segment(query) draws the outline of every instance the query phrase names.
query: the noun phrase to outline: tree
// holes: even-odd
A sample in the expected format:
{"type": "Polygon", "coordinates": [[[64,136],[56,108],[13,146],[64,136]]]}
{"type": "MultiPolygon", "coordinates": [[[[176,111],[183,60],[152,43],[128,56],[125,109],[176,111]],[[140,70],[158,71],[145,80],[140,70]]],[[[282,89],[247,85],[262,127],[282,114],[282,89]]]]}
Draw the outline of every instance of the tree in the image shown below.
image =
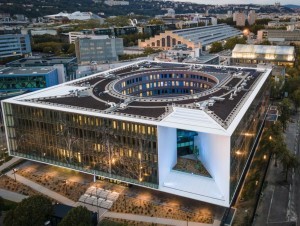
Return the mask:
{"type": "Polygon", "coordinates": [[[14,210],[10,210],[6,215],[4,219],[4,226],[37,226],[44,225],[44,222],[48,220],[52,214],[53,210],[53,208],[50,199],[40,195],[35,195],[37,196],[32,196],[20,202],[14,210]]]}
{"type": "Polygon", "coordinates": [[[273,124],[265,130],[262,136],[262,138],[260,142],[260,144],[263,150],[267,151],[271,154],[269,155],[274,155],[275,162],[275,166],[277,166],[277,160],[285,148],[284,144],[285,146],[283,135],[283,130],[281,122],[277,121],[277,122],[273,124]]]}
{"type": "Polygon", "coordinates": [[[286,149],[281,156],[280,159],[284,169],[285,175],[285,181],[289,180],[288,179],[288,173],[289,173],[291,169],[295,169],[295,170],[299,168],[300,164],[299,159],[294,155],[286,148],[286,149]]]}
{"type": "Polygon", "coordinates": [[[230,49],[232,50],[235,46],[237,44],[246,44],[246,40],[243,38],[233,37],[235,38],[231,38],[227,40],[224,46],[224,49],[230,49]]]}
{"type": "Polygon", "coordinates": [[[149,20],[148,24],[153,25],[161,25],[165,24],[162,20],[154,18],[150,20],[149,20]]]}
{"type": "Polygon", "coordinates": [[[271,45],[270,41],[266,40],[262,41],[259,45],[271,45]]]}
{"type": "Polygon", "coordinates": [[[290,120],[291,112],[291,103],[289,99],[285,98],[280,104],[279,106],[280,110],[280,117],[279,119],[282,124],[283,128],[284,132],[285,131],[289,118],[290,120]]]}
{"type": "Polygon", "coordinates": [[[58,225],[59,226],[92,226],[93,224],[92,219],[92,215],[90,211],[85,207],[81,206],[77,206],[79,207],[74,208],[68,212],[68,213],[62,220],[58,225]]]}
{"type": "Polygon", "coordinates": [[[296,112],[297,112],[298,108],[300,105],[300,89],[298,89],[294,91],[291,98],[294,104],[296,112]]]}
{"type": "Polygon", "coordinates": [[[212,44],[209,52],[211,53],[215,53],[219,52],[223,50],[223,47],[221,42],[213,42],[212,44]]]}

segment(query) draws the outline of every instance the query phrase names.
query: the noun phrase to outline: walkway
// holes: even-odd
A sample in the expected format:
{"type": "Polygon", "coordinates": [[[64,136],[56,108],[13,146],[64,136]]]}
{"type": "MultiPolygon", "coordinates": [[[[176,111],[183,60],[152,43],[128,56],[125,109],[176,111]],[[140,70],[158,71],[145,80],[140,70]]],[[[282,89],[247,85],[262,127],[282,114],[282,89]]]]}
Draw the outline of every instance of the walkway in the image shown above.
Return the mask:
{"type": "Polygon", "coordinates": [[[209,224],[194,222],[190,222],[179,220],[163,218],[150,217],[148,216],[140,215],[128,214],[112,212],[107,212],[102,216],[106,217],[122,219],[137,221],[144,222],[162,224],[166,225],[185,226],[210,226],[214,225],[215,226],[220,225],[220,221],[216,221],[216,219],[213,224],[209,224]]]}
{"type": "MultiPolygon", "coordinates": [[[[16,175],[16,180],[21,183],[28,186],[37,191],[63,204],[71,206],[76,206],[76,203],[73,201],[59,194],[32,181],[27,179],[24,177],[17,174],[16,175]]],[[[14,176],[12,171],[10,171],[6,173],[7,176],[13,179],[14,179],[14,176]]]]}
{"type": "Polygon", "coordinates": [[[12,165],[21,159],[18,159],[20,158],[15,157],[13,158],[7,162],[3,163],[0,167],[0,172],[8,167],[12,165]]]}
{"type": "Polygon", "coordinates": [[[5,198],[3,199],[9,200],[13,202],[20,202],[24,199],[28,197],[28,196],[23,195],[18,193],[12,192],[4,189],[0,189],[0,197],[5,198]]]}

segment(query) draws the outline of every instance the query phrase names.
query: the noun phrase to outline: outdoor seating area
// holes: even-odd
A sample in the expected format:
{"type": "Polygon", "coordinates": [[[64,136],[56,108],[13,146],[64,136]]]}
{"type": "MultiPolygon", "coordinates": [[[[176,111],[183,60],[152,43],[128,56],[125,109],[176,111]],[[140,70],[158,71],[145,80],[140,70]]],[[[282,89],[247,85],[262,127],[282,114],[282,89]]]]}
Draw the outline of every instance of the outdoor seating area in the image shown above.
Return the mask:
{"type": "Polygon", "coordinates": [[[96,186],[92,186],[87,189],[87,191],[79,198],[79,202],[102,208],[106,209],[110,209],[115,201],[118,199],[119,195],[117,192],[113,192],[108,190],[103,190],[105,189],[94,187],[96,186]]]}

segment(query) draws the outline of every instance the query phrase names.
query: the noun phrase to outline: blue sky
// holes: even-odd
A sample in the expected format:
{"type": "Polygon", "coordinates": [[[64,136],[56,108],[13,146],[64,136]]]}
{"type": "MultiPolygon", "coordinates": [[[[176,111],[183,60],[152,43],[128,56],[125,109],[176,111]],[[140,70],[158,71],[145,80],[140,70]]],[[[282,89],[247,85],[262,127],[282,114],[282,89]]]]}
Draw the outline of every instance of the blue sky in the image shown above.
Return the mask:
{"type": "MultiPolygon", "coordinates": [[[[282,1],[276,0],[242,0],[244,1],[238,0],[180,0],[181,1],[198,3],[203,4],[213,4],[211,5],[218,4],[239,4],[243,3],[244,4],[274,4],[275,2],[279,2],[282,4],[280,5],[291,4],[300,5],[300,1],[298,0],[280,0],[282,1]]],[[[178,1],[179,0],[174,0],[174,1],[178,1]]]]}

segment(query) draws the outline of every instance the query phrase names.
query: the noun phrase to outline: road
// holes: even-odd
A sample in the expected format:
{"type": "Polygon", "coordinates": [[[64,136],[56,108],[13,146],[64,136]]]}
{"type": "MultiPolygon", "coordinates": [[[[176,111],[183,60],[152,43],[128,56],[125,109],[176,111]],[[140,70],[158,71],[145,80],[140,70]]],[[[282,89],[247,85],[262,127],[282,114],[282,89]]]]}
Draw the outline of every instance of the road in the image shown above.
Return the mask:
{"type": "MultiPolygon", "coordinates": [[[[253,226],[262,226],[266,225],[269,226],[278,225],[283,226],[294,225],[297,223],[297,219],[300,219],[300,204],[298,200],[300,200],[300,179],[299,172],[293,173],[288,179],[289,183],[285,182],[284,183],[285,175],[282,173],[283,169],[278,163],[278,167],[275,167],[274,158],[270,164],[267,175],[266,180],[268,183],[267,187],[264,190],[256,213],[257,215],[254,221],[253,226]]],[[[300,123],[299,121],[300,113],[296,115],[292,116],[292,119],[287,128],[284,135],[285,136],[285,140],[290,151],[298,155],[300,159],[300,154],[298,150],[298,138],[300,123]]]]}

